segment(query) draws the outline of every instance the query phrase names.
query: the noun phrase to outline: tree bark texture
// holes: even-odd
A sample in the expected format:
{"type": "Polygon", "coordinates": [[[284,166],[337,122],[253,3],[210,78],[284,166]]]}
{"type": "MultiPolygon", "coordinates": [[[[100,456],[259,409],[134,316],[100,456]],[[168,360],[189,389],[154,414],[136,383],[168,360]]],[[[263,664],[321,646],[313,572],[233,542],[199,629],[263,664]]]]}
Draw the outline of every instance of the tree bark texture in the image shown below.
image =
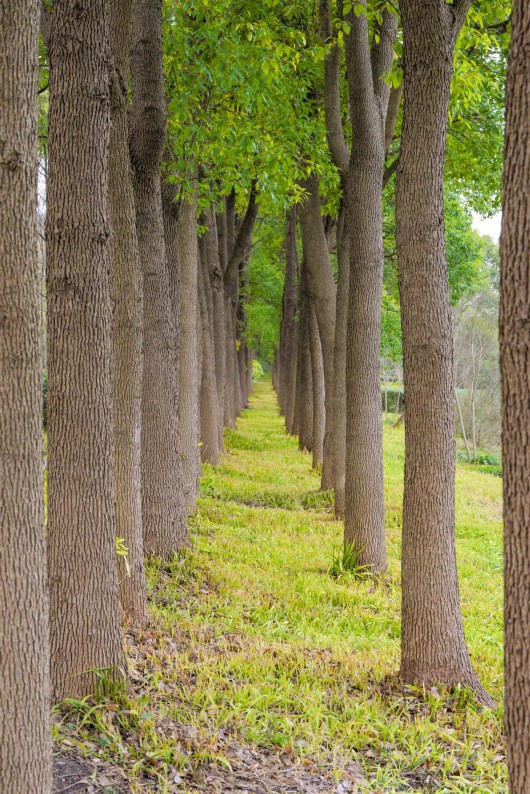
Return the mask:
{"type": "Polygon", "coordinates": [[[326,422],[324,442],[324,455],[321,484],[323,489],[333,488],[333,398],[335,323],[336,315],[336,288],[333,277],[322,217],[317,177],[313,173],[303,185],[308,192],[308,197],[302,205],[299,213],[302,236],[304,259],[307,268],[308,290],[314,302],[321,340],[325,383],[325,400],[326,422]]]}
{"type": "Polygon", "coordinates": [[[180,476],[180,448],[178,432],[178,374],[175,350],[175,334],[170,296],[162,213],[160,166],[164,145],[166,120],[162,62],[162,0],[136,0],[134,8],[133,43],[131,54],[132,101],[130,148],[133,167],[138,241],[143,273],[144,311],[144,371],[142,397],[142,509],[144,525],[144,545],[146,554],[165,557],[188,544],[188,532],[184,516],[180,476]]]}
{"type": "Polygon", "coordinates": [[[224,307],[223,271],[218,239],[217,220],[213,203],[205,220],[207,228],[204,234],[204,248],[208,263],[212,298],[214,345],[217,391],[219,444],[220,452],[224,452],[224,396],[226,373],[226,365],[225,342],[226,329],[224,307]]]}
{"type": "Polygon", "coordinates": [[[194,512],[199,489],[200,473],[200,450],[199,446],[200,426],[200,374],[198,354],[199,341],[197,332],[198,312],[198,284],[199,258],[197,228],[197,176],[196,171],[191,174],[192,193],[191,201],[185,200],[181,202],[178,220],[180,265],[180,287],[182,298],[180,309],[180,341],[179,396],[180,434],[182,449],[182,471],[185,505],[188,513],[194,512]]]}
{"type": "Polygon", "coordinates": [[[313,386],[310,331],[310,298],[307,286],[307,272],[304,259],[301,275],[299,304],[300,308],[298,344],[298,381],[296,398],[298,418],[297,431],[300,450],[312,451],[313,447],[313,386]]]}
{"type": "Polygon", "coordinates": [[[118,569],[121,603],[126,618],[135,625],[143,625],[147,619],[147,601],[144,565],[143,532],[141,497],[141,407],[143,360],[142,356],[143,332],[142,276],[139,256],[132,177],[129,154],[128,133],[131,22],[132,18],[130,0],[118,0],[113,4],[110,16],[110,42],[112,62],[110,85],[111,109],[111,126],[109,156],[109,214],[111,230],[109,283],[113,310],[112,339],[113,414],[116,529],[117,537],[124,539],[128,558],[119,557],[118,569]]]}
{"type": "Polygon", "coordinates": [[[319,469],[323,463],[323,451],[325,428],[325,391],[324,374],[321,343],[314,304],[312,298],[309,302],[309,329],[311,362],[313,407],[312,416],[313,421],[312,430],[312,465],[314,469],[319,469]]]}
{"type": "Polygon", "coordinates": [[[528,319],[530,308],[530,8],[525,0],[515,0],[513,7],[512,26],[506,94],[506,117],[503,216],[501,251],[500,355],[502,380],[503,464],[505,557],[505,722],[509,779],[509,791],[513,794],[524,794],[530,790],[530,622],[528,612],[528,594],[530,586],[530,537],[528,521],[530,506],[530,484],[528,478],[528,461],[530,417],[528,398],[530,379],[530,335],[528,319]]]}
{"type": "Polygon", "coordinates": [[[345,184],[348,194],[346,205],[349,251],[350,255],[346,369],[346,478],[345,501],[345,542],[360,550],[359,564],[370,567],[374,572],[385,572],[388,566],[385,538],[385,515],[383,469],[383,438],[380,387],[380,350],[382,285],[383,279],[382,184],[385,155],[385,122],[389,90],[382,76],[391,67],[397,24],[396,16],[385,11],[380,32],[380,43],[370,52],[368,25],[366,16],[357,17],[353,11],[349,14],[350,32],[346,39],[346,55],[350,104],[356,111],[352,116],[353,135],[348,175],[345,184]]]}
{"type": "Polygon", "coordinates": [[[292,392],[291,385],[291,379],[294,373],[293,362],[293,353],[297,306],[296,283],[298,266],[297,259],[296,234],[296,211],[292,209],[287,212],[286,223],[285,250],[285,277],[282,304],[282,333],[280,343],[280,369],[279,400],[286,418],[291,412],[290,400],[292,392]]]}
{"type": "Polygon", "coordinates": [[[48,180],[46,238],[47,248],[48,360],[48,538],[53,698],[82,697],[94,692],[99,681],[95,669],[114,671],[124,667],[118,588],[114,491],[111,377],[111,309],[109,289],[108,156],[110,130],[108,9],[105,0],[79,6],[67,0],[57,0],[52,4],[50,49],[50,88],[48,180]]]}
{"type": "Polygon", "coordinates": [[[401,0],[404,35],[404,118],[396,201],[397,237],[404,366],[406,452],[403,517],[401,677],[408,683],[428,686],[465,684],[475,690],[481,700],[491,702],[472,668],[465,642],[460,609],[455,547],[455,426],[453,342],[445,252],[443,201],[443,178],[448,108],[455,38],[465,3],[446,4],[444,0],[433,0],[420,5],[410,0],[401,0]]]}
{"type": "Polygon", "coordinates": [[[0,790],[9,794],[37,792],[49,794],[52,788],[51,767],[48,605],[44,527],[42,435],[41,354],[37,209],[37,66],[40,5],[34,0],[0,5],[0,218],[0,397],[2,433],[0,439],[0,637],[0,790]]]}
{"type": "Polygon", "coordinates": [[[351,215],[348,209],[348,192],[347,187],[344,192],[337,233],[338,282],[337,286],[334,361],[333,413],[334,419],[333,450],[334,492],[334,506],[336,519],[345,519],[346,455],[346,375],[347,329],[349,297],[350,248],[349,229],[351,215]]]}
{"type": "Polygon", "coordinates": [[[218,465],[220,460],[218,423],[219,418],[215,363],[213,324],[213,305],[208,266],[204,250],[204,244],[201,239],[201,248],[199,274],[199,302],[201,315],[203,347],[200,398],[201,434],[201,460],[214,465],[218,465]]]}

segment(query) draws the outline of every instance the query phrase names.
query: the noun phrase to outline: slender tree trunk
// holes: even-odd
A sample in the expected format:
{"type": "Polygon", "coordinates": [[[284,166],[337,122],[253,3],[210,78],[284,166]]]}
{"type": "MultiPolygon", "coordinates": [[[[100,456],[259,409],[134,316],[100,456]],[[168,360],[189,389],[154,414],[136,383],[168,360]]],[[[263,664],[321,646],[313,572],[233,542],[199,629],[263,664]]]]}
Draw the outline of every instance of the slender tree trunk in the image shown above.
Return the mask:
{"type": "Polygon", "coordinates": [[[161,39],[162,9],[160,0],[136,0],[134,10],[133,40],[131,63],[133,96],[130,141],[134,180],[138,242],[143,272],[144,310],[144,372],[142,398],[142,507],[144,526],[144,546],[147,554],[166,557],[188,544],[188,531],[185,520],[180,475],[180,448],[178,430],[178,396],[177,359],[175,351],[175,332],[169,285],[162,213],[160,167],[165,137],[165,104],[162,63],[162,43],[161,39]]]}
{"type": "Polygon", "coordinates": [[[82,16],[69,0],[57,0],[52,4],[50,52],[49,170],[47,201],[47,277],[49,365],[48,398],[48,532],[52,674],[54,700],[94,693],[98,683],[97,669],[116,671],[124,666],[119,607],[114,500],[111,375],[111,309],[109,289],[108,158],[110,127],[108,10],[106,0],[96,0],[85,7],[82,16]]]}
{"type": "Polygon", "coordinates": [[[282,306],[283,334],[280,350],[280,380],[281,398],[286,418],[290,416],[292,412],[291,398],[293,393],[291,381],[295,373],[293,366],[297,302],[296,295],[296,279],[298,267],[296,240],[296,211],[292,209],[287,213],[286,222],[285,255],[285,279],[282,306]]]}
{"type": "Polygon", "coordinates": [[[312,416],[313,420],[312,433],[312,451],[313,455],[312,464],[315,470],[323,465],[323,451],[325,428],[325,389],[322,351],[314,303],[310,299],[309,304],[309,329],[311,358],[313,409],[312,416]]]}
{"type": "Polygon", "coordinates": [[[297,394],[298,372],[298,350],[299,322],[295,322],[293,337],[291,360],[291,370],[289,382],[289,387],[288,402],[286,418],[286,429],[289,434],[296,435],[296,430],[297,424],[296,420],[297,412],[296,398],[297,394]]]}
{"type": "Polygon", "coordinates": [[[212,322],[213,311],[208,267],[203,255],[201,255],[199,278],[199,301],[202,325],[202,331],[203,349],[200,398],[201,434],[201,457],[203,461],[215,465],[219,464],[220,455],[219,446],[217,393],[212,322]]]}
{"type": "Polygon", "coordinates": [[[224,395],[226,372],[225,336],[226,331],[224,305],[223,273],[219,247],[215,212],[212,204],[206,218],[208,227],[204,235],[204,244],[208,262],[212,298],[214,345],[216,372],[219,444],[220,452],[224,452],[224,395]]]}
{"type": "Polygon", "coordinates": [[[299,448],[303,450],[312,451],[313,447],[313,385],[310,336],[310,300],[307,287],[307,273],[304,260],[302,267],[300,287],[300,311],[298,345],[298,369],[299,375],[296,400],[298,415],[298,432],[299,448]]]}
{"type": "Polygon", "coordinates": [[[36,0],[24,0],[0,7],[0,50],[4,55],[0,72],[0,137],[3,143],[0,167],[0,393],[1,436],[0,441],[0,599],[0,633],[2,649],[0,672],[0,790],[7,793],[34,792],[49,794],[52,789],[49,720],[50,681],[49,674],[48,604],[44,531],[41,370],[37,206],[37,121],[36,68],[38,52],[39,6],[36,0]]]}
{"type": "MultiPolygon", "coordinates": [[[[199,259],[197,229],[197,190],[194,186],[192,202],[182,201],[178,218],[180,265],[180,290],[185,299],[181,302],[180,315],[180,346],[179,391],[180,434],[182,449],[182,470],[185,505],[189,514],[194,512],[199,489],[200,475],[200,450],[199,446],[200,422],[200,372],[198,356],[198,336],[197,332],[198,310],[198,271],[199,259]]],[[[192,184],[196,185],[196,172],[191,174],[192,184]]]]}
{"type": "Polygon", "coordinates": [[[346,204],[350,258],[346,372],[346,445],[345,542],[360,550],[359,563],[369,567],[375,572],[385,572],[388,566],[385,538],[385,512],[383,478],[383,440],[380,374],[381,307],[383,272],[382,197],[385,151],[385,122],[389,90],[382,76],[391,68],[397,24],[396,16],[385,11],[382,19],[379,42],[370,49],[367,18],[363,15],[359,17],[352,10],[349,14],[350,32],[346,39],[346,56],[350,105],[356,112],[352,116],[353,135],[349,169],[345,187],[348,192],[346,204]]]}
{"type": "Polygon", "coordinates": [[[236,421],[235,399],[236,355],[234,328],[234,313],[233,296],[234,286],[231,279],[224,287],[225,295],[225,322],[226,326],[225,335],[226,344],[225,353],[226,365],[225,398],[224,423],[226,427],[235,427],[236,421]]]}
{"type": "Polygon", "coordinates": [[[347,342],[347,324],[349,296],[350,247],[349,230],[351,216],[347,206],[348,195],[347,187],[344,191],[343,204],[337,235],[338,279],[336,305],[336,320],[334,354],[334,380],[333,395],[334,405],[333,409],[334,423],[333,447],[334,491],[335,518],[343,519],[345,514],[346,460],[346,364],[347,342]]]}
{"type": "Polygon", "coordinates": [[[501,251],[500,355],[502,384],[503,464],[505,556],[505,721],[510,794],[526,794],[530,788],[530,622],[528,618],[528,594],[530,586],[530,535],[528,531],[528,518],[530,507],[530,482],[528,476],[528,429],[530,425],[530,407],[528,399],[530,335],[528,321],[530,302],[530,287],[528,279],[530,256],[530,204],[529,197],[530,175],[530,7],[525,0],[515,0],[513,7],[511,40],[506,93],[506,123],[503,216],[501,251]]]}
{"type": "Polygon", "coordinates": [[[111,127],[109,157],[109,213],[111,229],[110,248],[110,290],[113,309],[113,336],[112,355],[116,534],[124,540],[127,551],[126,561],[120,556],[118,568],[122,609],[128,620],[137,625],[143,625],[147,619],[147,600],[144,567],[143,532],[141,505],[141,404],[143,364],[142,355],[142,279],[137,238],[134,199],[128,141],[128,94],[130,71],[129,60],[132,14],[129,0],[119,0],[113,4],[110,19],[110,40],[112,63],[110,87],[111,105],[111,127]]]}
{"type": "MultiPolygon", "coordinates": [[[[180,262],[178,223],[180,204],[177,198],[178,194],[178,187],[164,179],[161,184],[163,225],[170,299],[171,330],[173,341],[173,351],[175,363],[175,372],[179,373],[180,357],[180,326],[181,304],[180,262]]],[[[182,455],[178,454],[174,464],[175,468],[174,477],[177,484],[177,491],[180,495],[178,507],[180,511],[180,522],[185,523],[185,516],[182,465],[182,455]]],[[[177,428],[178,450],[182,449],[180,430],[180,415],[177,415],[177,428]]],[[[180,385],[178,381],[174,386],[178,397],[180,393],[180,385]]]]}
{"type": "Polygon", "coordinates": [[[491,702],[472,668],[465,642],[460,609],[455,548],[454,482],[455,472],[455,428],[453,338],[446,267],[443,213],[443,177],[448,107],[455,39],[470,1],[466,0],[449,6],[442,0],[419,5],[411,0],[401,0],[404,35],[404,74],[405,108],[396,200],[397,236],[404,366],[405,408],[405,477],[403,514],[401,675],[405,682],[429,686],[465,684],[473,689],[482,701],[491,702]]]}
{"type": "Polygon", "coordinates": [[[328,247],[322,219],[317,177],[313,173],[304,185],[309,194],[300,211],[300,220],[305,263],[307,268],[308,288],[314,301],[320,335],[324,368],[326,423],[324,442],[324,455],[321,484],[323,489],[333,488],[333,381],[336,305],[336,289],[332,273],[328,247]]]}

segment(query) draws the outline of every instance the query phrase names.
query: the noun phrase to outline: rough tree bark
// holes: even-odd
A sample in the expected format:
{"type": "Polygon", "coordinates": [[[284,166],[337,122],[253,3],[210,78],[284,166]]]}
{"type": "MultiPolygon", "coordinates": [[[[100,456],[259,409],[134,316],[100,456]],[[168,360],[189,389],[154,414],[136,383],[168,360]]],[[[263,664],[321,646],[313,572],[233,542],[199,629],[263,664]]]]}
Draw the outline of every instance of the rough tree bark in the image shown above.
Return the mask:
{"type": "Polygon", "coordinates": [[[199,342],[197,330],[198,314],[198,288],[199,258],[197,230],[197,174],[196,170],[189,173],[192,192],[191,200],[184,199],[180,205],[178,221],[180,264],[180,288],[183,298],[180,309],[180,341],[179,396],[180,436],[182,451],[182,473],[185,504],[188,513],[194,513],[199,490],[200,474],[200,450],[199,445],[200,425],[200,374],[198,354],[198,346],[199,342]]]}
{"type": "Polygon", "coordinates": [[[528,320],[530,307],[530,6],[526,0],[515,0],[512,13],[512,23],[506,95],[506,123],[501,264],[500,347],[502,390],[505,562],[505,721],[510,794],[526,794],[530,789],[530,622],[528,618],[528,594],[530,586],[530,535],[528,529],[528,519],[530,507],[530,485],[528,477],[528,434],[530,426],[530,407],[528,401],[530,365],[530,332],[528,320]]]}
{"type": "Polygon", "coordinates": [[[313,407],[312,416],[313,421],[312,428],[312,465],[315,470],[323,465],[323,450],[325,430],[325,387],[322,349],[313,299],[309,299],[309,329],[311,362],[313,407]]]}
{"type": "Polygon", "coordinates": [[[286,418],[291,414],[291,407],[290,402],[292,393],[291,380],[293,373],[294,342],[297,307],[296,280],[298,267],[297,262],[296,233],[296,212],[294,208],[288,211],[286,218],[285,257],[285,275],[282,305],[282,333],[280,343],[280,356],[279,360],[280,372],[279,400],[286,418]]]}
{"type": "Polygon", "coordinates": [[[310,297],[308,292],[307,273],[304,259],[301,270],[299,304],[298,354],[296,408],[298,418],[297,425],[297,431],[299,446],[301,450],[313,451],[313,385],[310,336],[310,297]]]}
{"type": "Polygon", "coordinates": [[[322,348],[325,384],[325,422],[324,455],[321,484],[323,489],[333,488],[333,381],[336,305],[336,288],[333,277],[322,217],[317,177],[313,173],[303,184],[308,193],[306,201],[302,204],[299,212],[304,258],[307,269],[308,288],[315,306],[322,348]]]}
{"type": "Polygon", "coordinates": [[[113,308],[112,341],[113,413],[116,528],[117,537],[123,538],[128,551],[126,561],[120,556],[118,567],[121,603],[125,615],[133,624],[142,625],[147,621],[147,599],[144,566],[143,531],[141,496],[141,403],[143,366],[142,351],[143,322],[142,279],[137,237],[133,186],[129,154],[128,133],[130,58],[132,11],[129,0],[117,0],[112,6],[110,17],[110,42],[112,62],[110,85],[111,109],[111,127],[109,157],[109,214],[111,230],[110,247],[110,291],[113,308]]]}
{"type": "Polygon", "coordinates": [[[0,595],[2,606],[0,613],[1,658],[0,673],[0,791],[51,793],[51,745],[49,727],[50,684],[49,669],[48,604],[44,531],[39,281],[37,210],[37,120],[36,70],[38,51],[39,3],[35,0],[0,5],[0,52],[4,53],[0,70],[0,412],[2,432],[0,442],[0,595]]]}
{"type": "Polygon", "coordinates": [[[459,600],[455,545],[455,426],[453,342],[445,252],[443,212],[443,178],[448,108],[455,41],[471,0],[457,0],[450,6],[443,0],[432,0],[419,4],[413,0],[401,0],[404,39],[404,82],[405,104],[396,200],[397,238],[406,402],[405,409],[405,476],[403,513],[401,677],[408,683],[424,685],[468,685],[483,702],[491,702],[472,668],[465,642],[459,600]]]}
{"type": "Polygon", "coordinates": [[[226,370],[225,339],[226,329],[224,304],[223,267],[218,240],[217,224],[215,210],[212,203],[207,218],[207,229],[204,235],[204,243],[207,254],[212,294],[213,316],[214,346],[216,374],[218,412],[218,427],[220,452],[224,452],[224,401],[226,370]]]}
{"type": "Polygon", "coordinates": [[[134,7],[133,44],[131,53],[132,95],[130,149],[134,175],[137,231],[143,274],[144,306],[144,372],[142,396],[142,506],[145,553],[165,557],[188,544],[188,537],[179,472],[180,450],[178,431],[178,393],[177,362],[174,343],[175,335],[171,306],[162,213],[160,166],[164,146],[166,117],[162,62],[162,0],[136,0],[134,7]]]}
{"type": "Polygon", "coordinates": [[[205,234],[200,241],[199,303],[201,315],[203,347],[200,399],[201,431],[201,459],[213,465],[218,465],[220,458],[218,423],[219,415],[215,363],[213,320],[213,303],[207,257],[205,234]]]}
{"type": "Polygon", "coordinates": [[[111,309],[109,289],[108,156],[110,130],[108,9],[106,0],[97,0],[80,8],[68,0],[57,0],[52,4],[50,44],[50,91],[47,214],[48,391],[48,538],[53,699],[85,696],[95,691],[99,679],[94,670],[103,668],[113,672],[124,666],[120,619],[114,504],[111,373],[111,309]]]}
{"type": "Polygon", "coordinates": [[[347,180],[348,197],[346,204],[350,260],[347,332],[346,387],[346,440],[345,542],[354,546],[360,551],[359,564],[370,567],[374,572],[385,572],[388,566],[386,550],[383,469],[383,442],[380,376],[381,307],[383,272],[382,195],[385,152],[385,123],[389,89],[383,77],[392,64],[398,17],[385,11],[379,33],[380,39],[370,52],[367,16],[357,16],[352,10],[349,15],[350,33],[345,39],[350,107],[357,109],[352,115],[353,136],[347,180]]]}

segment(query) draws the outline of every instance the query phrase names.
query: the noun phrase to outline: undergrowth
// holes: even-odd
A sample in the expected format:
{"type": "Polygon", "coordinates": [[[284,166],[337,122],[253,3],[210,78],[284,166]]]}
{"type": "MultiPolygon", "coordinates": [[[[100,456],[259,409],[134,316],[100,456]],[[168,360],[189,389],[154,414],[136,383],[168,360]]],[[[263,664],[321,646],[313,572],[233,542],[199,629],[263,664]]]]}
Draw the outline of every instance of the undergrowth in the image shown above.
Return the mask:
{"type": "MultiPolygon", "coordinates": [[[[186,774],[204,762],[229,765],[228,740],[274,748],[330,770],[338,782],[351,758],[361,764],[365,777],[361,791],[382,792],[416,791],[498,793],[507,790],[499,708],[495,713],[475,705],[468,692],[423,691],[399,685],[394,677],[399,665],[399,563],[404,443],[403,427],[393,427],[393,416],[385,424],[385,472],[390,573],[379,580],[357,574],[354,558],[345,559],[340,524],[333,519],[331,494],[319,492],[319,474],[311,471],[309,454],[299,452],[295,440],[286,436],[269,383],[259,382],[251,407],[226,436],[228,451],[220,468],[205,467],[197,514],[192,520],[193,549],[170,563],[150,562],[148,570],[152,623],[147,631],[126,633],[131,684],[100,697],[63,705],[55,711],[55,739],[81,752],[123,765],[135,791],[185,791],[186,774]]],[[[502,611],[501,480],[459,462],[457,468],[457,547],[465,630],[474,664],[489,691],[500,701],[502,673],[502,611]]]]}

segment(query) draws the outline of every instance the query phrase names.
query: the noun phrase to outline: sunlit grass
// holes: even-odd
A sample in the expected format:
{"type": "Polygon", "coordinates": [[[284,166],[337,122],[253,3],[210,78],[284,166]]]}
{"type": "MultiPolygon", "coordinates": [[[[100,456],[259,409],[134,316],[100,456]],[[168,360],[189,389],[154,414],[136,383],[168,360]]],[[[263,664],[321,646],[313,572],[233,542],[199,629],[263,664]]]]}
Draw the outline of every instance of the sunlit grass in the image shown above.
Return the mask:
{"type": "MultiPolygon", "coordinates": [[[[152,562],[148,569],[153,621],[149,631],[128,638],[132,688],[62,710],[63,722],[55,727],[56,736],[124,765],[136,791],[151,785],[157,791],[167,791],[175,771],[192,768],[207,758],[225,762],[218,737],[227,733],[239,741],[283,748],[318,763],[331,763],[338,780],[344,765],[352,758],[362,764],[366,777],[365,791],[505,792],[506,786],[500,714],[475,707],[467,693],[418,692],[398,686],[391,678],[399,664],[399,560],[404,443],[402,427],[394,428],[390,417],[384,428],[388,542],[391,561],[390,574],[380,582],[345,571],[334,577],[328,573],[341,542],[341,525],[333,519],[331,494],[319,493],[319,475],[310,468],[310,456],[298,451],[296,441],[286,435],[268,382],[259,383],[251,407],[226,436],[228,452],[220,468],[205,467],[197,515],[192,521],[193,550],[168,565],[152,562]]],[[[501,479],[459,462],[457,478],[457,540],[463,615],[473,661],[484,683],[497,699],[501,699],[502,621],[501,479]]]]}

